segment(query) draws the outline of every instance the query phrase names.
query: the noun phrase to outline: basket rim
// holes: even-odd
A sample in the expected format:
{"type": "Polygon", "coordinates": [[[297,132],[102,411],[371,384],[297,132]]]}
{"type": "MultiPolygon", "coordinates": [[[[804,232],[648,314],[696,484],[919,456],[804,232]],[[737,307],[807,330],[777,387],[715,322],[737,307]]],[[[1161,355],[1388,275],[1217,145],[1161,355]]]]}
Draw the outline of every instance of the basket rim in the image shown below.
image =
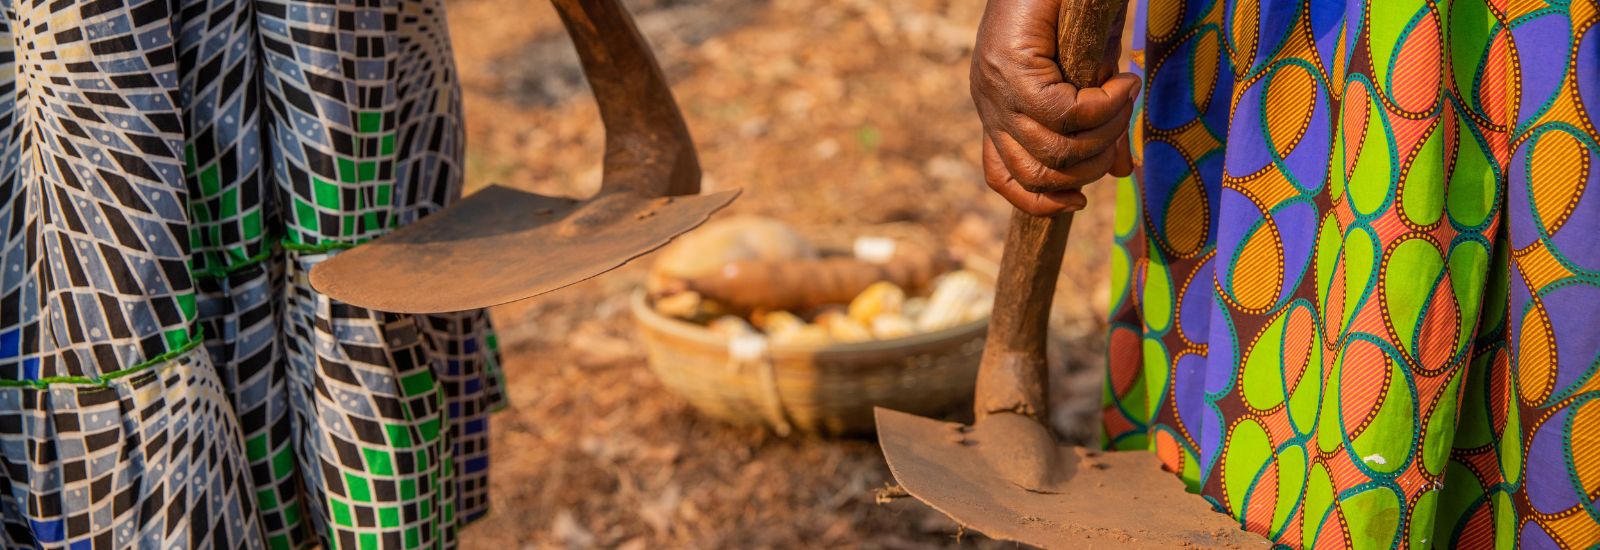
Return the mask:
{"type": "MultiPolygon", "coordinates": [[[[944,329],[893,339],[835,343],[823,345],[768,344],[768,353],[773,356],[784,356],[789,355],[818,357],[856,355],[866,352],[883,352],[972,337],[986,332],[990,317],[986,317],[944,329]]],[[[630,299],[630,306],[635,318],[649,329],[665,333],[671,336],[707,346],[724,348],[729,345],[730,340],[696,324],[666,316],[656,311],[647,304],[646,293],[643,288],[635,288],[630,299]]]]}

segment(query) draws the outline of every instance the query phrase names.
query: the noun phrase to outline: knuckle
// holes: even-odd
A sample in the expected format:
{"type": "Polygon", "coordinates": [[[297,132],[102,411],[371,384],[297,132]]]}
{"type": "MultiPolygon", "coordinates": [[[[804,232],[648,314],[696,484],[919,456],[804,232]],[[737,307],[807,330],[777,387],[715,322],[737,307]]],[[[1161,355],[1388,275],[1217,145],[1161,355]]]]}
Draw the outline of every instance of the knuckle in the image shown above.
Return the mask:
{"type": "Polygon", "coordinates": [[[1018,179],[1032,187],[1043,189],[1049,187],[1053,183],[1050,177],[1051,173],[1050,169],[1043,165],[1036,162],[1026,169],[1026,180],[1018,179]]]}
{"type": "Polygon", "coordinates": [[[983,80],[1003,80],[1009,69],[1016,65],[1004,47],[989,46],[978,49],[973,56],[973,73],[983,75],[983,80]]]}
{"type": "Polygon", "coordinates": [[[1022,178],[1020,177],[1015,180],[1021,189],[1030,193],[1040,193],[1049,192],[1050,190],[1036,181],[1029,178],[1022,178]]]}
{"type": "Polygon", "coordinates": [[[987,186],[992,190],[998,192],[1003,192],[1006,188],[1007,179],[1002,176],[998,176],[991,174],[987,174],[984,179],[987,186]]]}
{"type": "Polygon", "coordinates": [[[1068,139],[1064,139],[1057,149],[1059,166],[1065,167],[1082,161],[1089,155],[1090,151],[1081,143],[1075,140],[1068,139]]]}
{"type": "Polygon", "coordinates": [[[1077,132],[1085,129],[1082,120],[1084,116],[1083,112],[1085,108],[1082,102],[1075,99],[1062,106],[1059,110],[1059,119],[1062,125],[1062,130],[1067,133],[1077,132]]]}
{"type": "Polygon", "coordinates": [[[1016,129],[1012,134],[1020,144],[1026,139],[1032,140],[1031,132],[1027,130],[1026,122],[1030,120],[1027,114],[1021,110],[1014,110],[1007,113],[1003,121],[1007,128],[1016,129]]]}
{"type": "Polygon", "coordinates": [[[1098,180],[1106,175],[1111,169],[1114,162],[1114,158],[1107,155],[1101,155],[1095,157],[1089,161],[1090,172],[1085,175],[1085,180],[1082,184],[1083,186],[1098,180]]]}
{"type": "Polygon", "coordinates": [[[1050,180],[1017,179],[1018,183],[1021,188],[1031,193],[1049,193],[1076,188],[1076,186],[1068,185],[1064,186],[1062,182],[1050,180]]]}
{"type": "Polygon", "coordinates": [[[1104,144],[1096,143],[1088,143],[1078,142],[1073,151],[1072,164],[1078,164],[1092,160],[1104,154],[1106,150],[1104,144]]]}
{"type": "Polygon", "coordinates": [[[1020,144],[1041,163],[1053,169],[1060,169],[1077,161],[1082,152],[1074,140],[1053,133],[1043,129],[1037,128],[1031,131],[1025,132],[1018,136],[1020,144]]]}

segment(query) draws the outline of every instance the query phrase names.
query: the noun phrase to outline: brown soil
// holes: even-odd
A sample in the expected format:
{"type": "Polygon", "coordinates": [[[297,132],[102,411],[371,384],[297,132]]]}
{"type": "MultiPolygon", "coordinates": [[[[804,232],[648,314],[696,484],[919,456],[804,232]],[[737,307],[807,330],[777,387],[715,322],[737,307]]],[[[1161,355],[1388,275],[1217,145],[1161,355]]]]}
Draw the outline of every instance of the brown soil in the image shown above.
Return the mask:
{"type": "MultiPolygon", "coordinates": [[[[626,307],[627,292],[642,283],[647,258],[612,274],[545,297],[493,310],[505,354],[510,406],[493,420],[492,513],[462,533],[467,548],[619,547],[623,548],[1012,547],[959,531],[953,522],[906,498],[878,505],[874,493],[890,478],[874,441],[780,438],[760,429],[729,426],[698,415],[684,400],[667,392],[648,371],[626,307]]],[[[1008,207],[985,189],[978,171],[978,126],[967,92],[967,62],[982,3],[969,0],[639,0],[628,2],[666,67],[698,145],[708,190],[742,187],[745,192],[728,210],[783,218],[824,240],[892,221],[921,225],[965,252],[995,258],[1008,207]]],[[[549,194],[586,195],[598,188],[603,132],[565,36],[548,3],[524,0],[447,0],[451,29],[466,94],[469,192],[493,182],[549,194]]],[[[1053,366],[1056,428],[1074,441],[1088,441],[1097,431],[1113,190],[1104,184],[1091,188],[1091,211],[1078,215],[1058,296],[1053,366]]]]}

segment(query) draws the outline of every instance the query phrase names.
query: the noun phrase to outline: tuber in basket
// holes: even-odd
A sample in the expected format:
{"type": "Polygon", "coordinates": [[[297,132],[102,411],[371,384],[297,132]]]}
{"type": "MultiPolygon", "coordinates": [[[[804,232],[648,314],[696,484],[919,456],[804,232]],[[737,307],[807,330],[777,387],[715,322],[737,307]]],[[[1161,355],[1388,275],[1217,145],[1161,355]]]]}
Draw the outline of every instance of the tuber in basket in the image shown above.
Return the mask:
{"type": "Polygon", "coordinates": [[[988,322],[987,317],[942,330],[893,339],[810,346],[769,344],[761,337],[729,339],[702,326],[663,315],[653,310],[642,290],[632,296],[631,307],[648,351],[648,364],[662,382],[705,414],[736,423],[765,423],[782,435],[794,432],[825,435],[863,434],[873,432],[873,407],[880,406],[921,415],[936,415],[971,397],[988,322]]]}

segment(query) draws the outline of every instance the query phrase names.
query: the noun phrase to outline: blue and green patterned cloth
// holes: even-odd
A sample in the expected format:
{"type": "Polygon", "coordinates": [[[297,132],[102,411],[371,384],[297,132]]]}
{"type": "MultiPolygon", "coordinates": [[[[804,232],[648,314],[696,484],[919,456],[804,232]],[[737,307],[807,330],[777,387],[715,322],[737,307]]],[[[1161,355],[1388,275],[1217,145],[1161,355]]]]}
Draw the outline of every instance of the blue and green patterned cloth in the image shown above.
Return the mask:
{"type": "Polygon", "coordinates": [[[318,261],[439,209],[460,195],[463,145],[460,95],[440,0],[10,0],[0,9],[0,264],[0,545],[53,548],[404,548],[453,546],[457,526],[484,513],[487,502],[487,415],[501,400],[494,338],[485,312],[419,316],[375,312],[336,302],[310,288],[306,274],[318,261]]]}

